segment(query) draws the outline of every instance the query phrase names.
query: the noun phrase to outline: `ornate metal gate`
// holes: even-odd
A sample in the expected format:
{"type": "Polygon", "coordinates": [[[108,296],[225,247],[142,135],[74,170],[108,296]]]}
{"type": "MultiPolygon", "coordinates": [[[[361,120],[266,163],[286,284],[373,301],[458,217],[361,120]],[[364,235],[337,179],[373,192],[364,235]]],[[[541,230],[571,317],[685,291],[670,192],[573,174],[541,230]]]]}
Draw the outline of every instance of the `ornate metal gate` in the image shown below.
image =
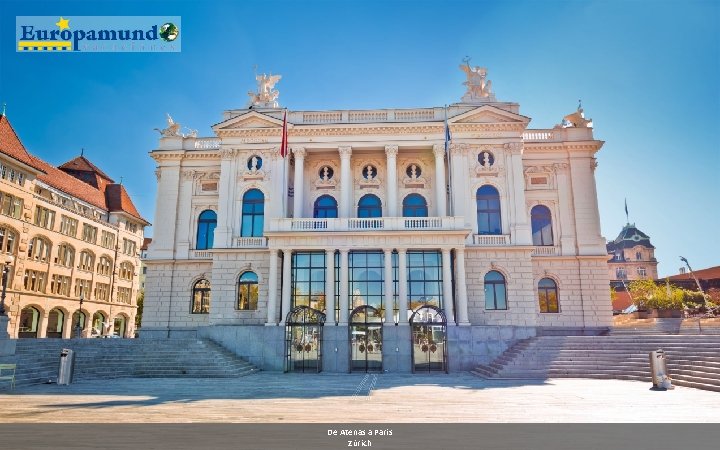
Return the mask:
{"type": "Polygon", "coordinates": [[[322,368],[322,351],[323,328],[325,320],[325,314],[307,306],[297,306],[286,315],[286,363],[285,372],[320,372],[322,368]]]}
{"type": "Polygon", "coordinates": [[[416,309],[410,318],[412,346],[412,367],[413,373],[417,372],[448,371],[447,354],[447,322],[446,317],[442,310],[433,305],[425,305],[416,309]]]}
{"type": "Polygon", "coordinates": [[[382,372],[382,313],[377,309],[368,305],[364,305],[356,308],[350,314],[349,332],[350,354],[350,371],[371,372],[382,372]]]}

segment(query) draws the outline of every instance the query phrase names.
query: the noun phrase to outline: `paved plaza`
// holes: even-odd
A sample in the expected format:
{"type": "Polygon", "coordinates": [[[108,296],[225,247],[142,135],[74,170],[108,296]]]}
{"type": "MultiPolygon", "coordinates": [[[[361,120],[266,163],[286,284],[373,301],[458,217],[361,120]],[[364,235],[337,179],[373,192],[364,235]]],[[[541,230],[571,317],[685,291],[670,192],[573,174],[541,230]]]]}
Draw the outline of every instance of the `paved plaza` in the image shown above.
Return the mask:
{"type": "Polygon", "coordinates": [[[0,393],[0,416],[5,423],[64,423],[83,422],[106,423],[229,422],[288,423],[297,422],[371,423],[454,422],[720,422],[717,405],[718,393],[680,387],[666,392],[651,391],[649,383],[614,380],[561,379],[539,380],[484,380],[466,373],[446,375],[430,375],[352,374],[348,375],[261,373],[236,379],[127,379],[84,381],[68,386],[38,385],[0,393]]]}

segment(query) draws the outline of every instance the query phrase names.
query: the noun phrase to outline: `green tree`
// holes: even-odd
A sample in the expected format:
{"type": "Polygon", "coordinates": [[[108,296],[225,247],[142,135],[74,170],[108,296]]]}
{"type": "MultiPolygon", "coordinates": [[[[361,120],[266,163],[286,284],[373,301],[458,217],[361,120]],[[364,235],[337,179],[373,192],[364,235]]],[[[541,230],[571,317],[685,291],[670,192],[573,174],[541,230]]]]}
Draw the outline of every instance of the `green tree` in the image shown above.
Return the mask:
{"type": "Polygon", "coordinates": [[[137,309],[135,319],[135,328],[136,330],[140,329],[141,325],[143,311],[144,301],[144,290],[138,293],[137,300],[137,309]]]}

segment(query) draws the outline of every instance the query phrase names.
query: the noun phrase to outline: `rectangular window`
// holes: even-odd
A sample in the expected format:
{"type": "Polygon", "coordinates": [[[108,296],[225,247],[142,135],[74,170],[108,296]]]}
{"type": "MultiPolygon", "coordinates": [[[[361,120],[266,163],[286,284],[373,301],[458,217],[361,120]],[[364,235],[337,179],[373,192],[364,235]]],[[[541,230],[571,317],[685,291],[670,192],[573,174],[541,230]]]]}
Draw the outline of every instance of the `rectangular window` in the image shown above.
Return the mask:
{"type": "Polygon", "coordinates": [[[52,230],[54,228],[55,212],[47,208],[37,205],[36,210],[34,225],[44,228],[52,230]]]}
{"type": "Polygon", "coordinates": [[[97,234],[98,228],[87,224],[83,224],[82,240],[94,244],[97,242],[97,234]]]}
{"type": "Polygon", "coordinates": [[[126,221],[125,224],[126,225],[125,227],[128,232],[135,233],[137,232],[137,224],[134,223],[129,221],[126,221]]]}
{"type": "Polygon", "coordinates": [[[6,193],[0,192],[0,213],[7,216],[14,218],[19,219],[21,215],[23,202],[22,199],[6,193]]]}
{"type": "Polygon", "coordinates": [[[102,230],[101,235],[100,245],[105,248],[112,249],[113,249],[115,245],[115,234],[111,232],[102,230]]]}
{"type": "Polygon", "coordinates": [[[75,286],[75,297],[83,296],[84,299],[89,299],[92,284],[91,280],[77,279],[75,286]]]}
{"type": "Polygon", "coordinates": [[[131,295],[132,291],[131,288],[119,287],[117,291],[117,302],[127,304],[131,304],[131,295]]]}
{"type": "Polygon", "coordinates": [[[68,276],[57,275],[53,275],[51,283],[51,293],[57,295],[70,296],[70,290],[71,278],[68,276]]]}
{"type": "Polygon", "coordinates": [[[408,294],[411,310],[415,310],[418,308],[427,304],[442,308],[442,262],[441,253],[437,251],[407,251],[408,294]]]}
{"type": "Polygon", "coordinates": [[[136,254],[136,249],[137,245],[136,242],[125,238],[123,238],[123,253],[124,253],[130,256],[135,256],[136,254]]]}
{"type": "Polygon", "coordinates": [[[627,278],[626,272],[624,268],[617,268],[616,271],[616,278],[622,280],[627,278]]]}
{"type": "Polygon", "coordinates": [[[95,299],[101,301],[107,301],[109,298],[110,285],[105,283],[96,283],[95,290],[95,299]]]}
{"type": "Polygon", "coordinates": [[[325,309],[325,274],[326,270],[325,261],[325,252],[294,252],[292,256],[291,287],[291,297],[292,307],[301,306],[307,306],[322,311],[325,309]]]}
{"type": "Polygon", "coordinates": [[[640,278],[645,278],[647,274],[646,272],[646,268],[642,267],[638,267],[637,270],[638,276],[642,277],[640,278]]]}
{"type": "Polygon", "coordinates": [[[47,273],[33,270],[24,270],[24,287],[27,291],[38,292],[42,293],[45,289],[46,279],[46,274],[47,273]]]}
{"type": "Polygon", "coordinates": [[[78,220],[64,215],[61,215],[60,233],[72,237],[76,237],[77,234],[78,220]]]}
{"type": "Polygon", "coordinates": [[[379,310],[383,310],[384,298],[384,256],[382,252],[368,251],[354,251],[349,254],[349,269],[348,277],[349,281],[350,311],[358,306],[369,305],[379,310]]]}

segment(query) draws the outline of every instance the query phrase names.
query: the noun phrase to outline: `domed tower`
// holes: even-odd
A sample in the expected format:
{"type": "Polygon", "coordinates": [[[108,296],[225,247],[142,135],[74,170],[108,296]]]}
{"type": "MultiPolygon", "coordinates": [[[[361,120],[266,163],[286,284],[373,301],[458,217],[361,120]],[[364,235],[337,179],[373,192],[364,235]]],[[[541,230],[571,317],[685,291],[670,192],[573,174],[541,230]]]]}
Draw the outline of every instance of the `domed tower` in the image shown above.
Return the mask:
{"type": "Polygon", "coordinates": [[[654,254],[655,247],[651,244],[649,236],[640,230],[633,224],[627,223],[614,241],[609,242],[606,247],[610,258],[608,262],[610,281],[616,281],[646,279],[657,279],[657,261],[654,254]]]}

